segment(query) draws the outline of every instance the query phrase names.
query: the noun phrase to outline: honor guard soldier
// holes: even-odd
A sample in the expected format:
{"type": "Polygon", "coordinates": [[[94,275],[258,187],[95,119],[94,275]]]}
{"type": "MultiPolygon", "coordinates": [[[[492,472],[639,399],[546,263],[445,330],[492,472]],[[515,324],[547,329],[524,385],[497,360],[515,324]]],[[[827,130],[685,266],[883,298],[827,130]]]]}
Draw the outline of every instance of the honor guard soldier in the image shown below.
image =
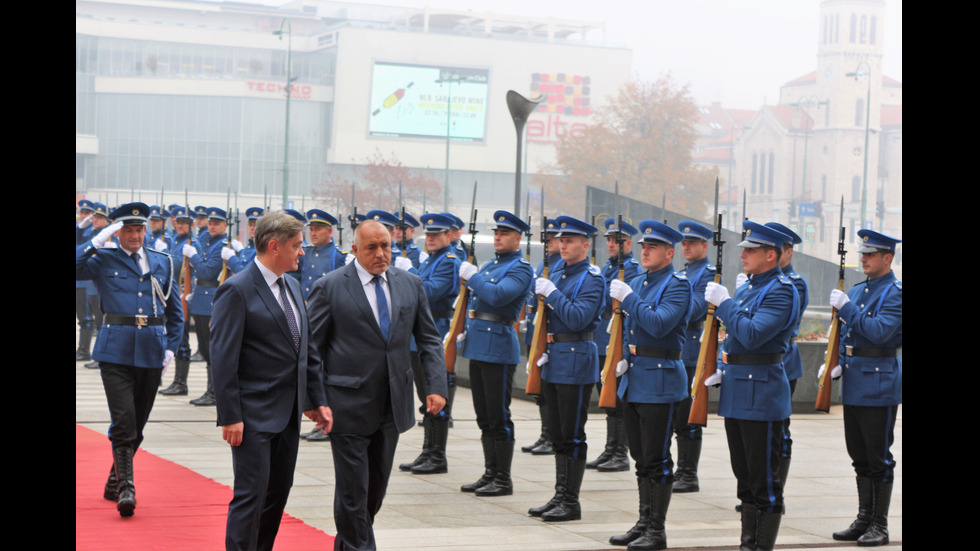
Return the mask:
{"type": "MultiPolygon", "coordinates": [[[[460,262],[449,243],[450,218],[439,214],[422,214],[421,221],[425,229],[426,245],[430,255],[420,264],[418,273],[428,300],[430,311],[439,335],[448,334],[453,314],[453,303],[458,295],[460,284],[458,273],[460,262]]],[[[446,405],[437,415],[425,412],[425,396],[429,394],[417,349],[413,341],[411,359],[417,394],[422,404],[420,411],[423,415],[424,442],[422,451],[415,461],[399,465],[400,470],[409,471],[414,474],[435,474],[448,472],[448,465],[445,453],[448,436],[449,420],[455,389],[455,375],[450,373],[448,382],[449,388],[446,405]]],[[[378,221],[386,219],[380,215],[378,221]]],[[[368,212],[369,219],[374,217],[368,212]]]]}
{"type": "Polygon", "coordinates": [[[448,217],[452,220],[452,224],[450,232],[450,243],[455,250],[455,254],[461,259],[465,259],[469,257],[467,246],[460,238],[462,230],[466,225],[464,221],[454,214],[447,212],[440,213],[448,217]]]}
{"type": "Polygon", "coordinates": [[[779,262],[783,243],[791,238],[771,228],[747,220],[742,223],[747,237],[740,243],[743,268],[749,279],[730,297],[726,288],[713,282],[706,284],[705,299],[717,307],[715,315],[727,329],[727,337],[722,345],[722,362],[714,375],[705,381],[705,385],[715,384],[719,376],[722,382],[718,414],[724,418],[733,472],[737,480],[737,491],[741,504],[742,531],[741,540],[743,547],[768,551],[773,549],[784,508],[782,482],[779,476],[782,429],[791,412],[790,390],[783,363],[783,353],[793,329],[799,306],[799,299],[792,281],[781,273],[779,262]]]}
{"type": "Polygon", "coordinates": [[[511,471],[515,440],[514,427],[510,412],[511,395],[516,365],[520,362],[521,351],[517,333],[514,328],[533,278],[532,268],[520,251],[521,234],[530,230],[529,226],[518,217],[506,211],[501,210],[494,213],[494,240],[495,258],[480,268],[465,261],[461,265],[458,273],[472,293],[468,307],[468,317],[463,341],[462,356],[470,360],[470,377],[477,423],[480,429],[485,471],[478,481],[461,487],[462,492],[474,492],[478,496],[500,496],[513,494],[511,471]]]}
{"type": "Polygon", "coordinates": [[[208,215],[209,207],[199,205],[194,207],[194,224],[196,228],[196,237],[201,245],[206,247],[210,239],[210,235],[208,231],[208,215]]]}
{"type": "MultiPolygon", "coordinates": [[[[796,288],[799,299],[799,307],[791,336],[784,354],[784,367],[789,381],[791,399],[795,391],[796,383],[803,373],[802,359],[796,340],[799,334],[799,328],[803,319],[803,315],[808,305],[808,289],[806,281],[793,269],[792,262],[793,250],[794,245],[802,243],[802,238],[787,227],[777,222],[770,222],[765,225],[778,231],[790,237],[783,245],[780,261],[780,268],[784,275],[790,279],[796,288]]],[[[790,418],[787,418],[783,431],[781,454],[780,471],[779,475],[785,490],[792,453],[792,442],[790,428],[790,418]]]]}
{"type": "Polygon", "coordinates": [[[236,274],[244,270],[254,259],[256,255],[256,250],[254,242],[254,238],[255,226],[259,217],[263,215],[264,209],[257,207],[251,207],[245,211],[247,222],[247,227],[248,243],[238,250],[235,258],[228,261],[228,266],[232,273],[236,274]]]}
{"type": "MultiPolygon", "coordinates": [[[[82,281],[76,280],[75,295],[75,303],[76,317],[79,329],[79,344],[76,350],[76,361],[91,361],[90,348],[93,331],[93,314],[90,310],[89,296],[93,297],[97,304],[97,296],[94,284],[90,281],[82,281]]],[[[97,232],[93,225],[95,209],[93,202],[82,198],[78,204],[79,210],[78,219],[76,223],[76,247],[92,238],[97,232]]]]}
{"type": "Polygon", "coordinates": [[[631,454],[635,463],[639,497],[639,520],[627,533],[609,538],[612,545],[627,545],[631,551],[666,549],[665,520],[674,482],[673,463],[670,453],[670,442],[678,404],[689,396],[689,382],[682,359],[687,324],[693,308],[692,289],[687,277],[674,271],[672,264],[675,244],[684,238],[680,232],[658,221],[644,219],[639,226],[642,248],[641,263],[645,273],[626,282],[615,279],[610,282],[609,297],[619,301],[624,316],[624,356],[615,369],[621,378],[616,391],[625,405],[625,424],[631,454]]]}
{"type": "Polygon", "coordinates": [[[418,248],[414,241],[414,235],[415,229],[421,225],[413,216],[406,212],[404,220],[399,217],[399,224],[395,226],[392,234],[393,240],[393,245],[397,245],[400,254],[404,242],[404,248],[405,256],[411,261],[414,268],[418,269],[422,260],[420,257],[421,252],[418,248]]]}
{"type": "Polygon", "coordinates": [[[556,493],[547,504],[529,510],[530,516],[539,516],[546,521],[565,521],[581,519],[579,494],[585,469],[587,449],[585,427],[592,387],[601,378],[594,332],[600,323],[600,316],[604,303],[605,283],[600,271],[588,261],[590,238],[598,232],[597,227],[568,216],[560,216],[555,220],[559,228],[560,253],[564,263],[549,273],[549,278],[538,277],[535,281],[535,292],[543,297],[547,309],[548,346],[538,363],[541,367],[542,390],[548,407],[548,428],[556,455],[556,493]]]}
{"type": "Polygon", "coordinates": [[[338,223],[335,217],[320,209],[312,209],[306,212],[310,236],[310,245],[304,248],[305,255],[299,258],[300,281],[303,292],[304,300],[307,300],[314,284],[318,279],[327,273],[343,266],[346,254],[339,250],[333,240],[334,226],[338,223]]]}
{"type": "Polygon", "coordinates": [[[685,267],[681,272],[688,280],[692,286],[694,302],[685,335],[685,341],[682,358],[689,383],[687,397],[678,404],[674,417],[674,431],[677,443],[677,458],[673,489],[674,493],[699,492],[698,466],[702,447],[702,427],[688,423],[691,407],[690,384],[694,379],[700,348],[701,337],[708,305],[703,296],[707,283],[714,280],[716,269],[707,259],[708,242],[713,236],[713,230],[696,222],[688,220],[680,223],[677,228],[682,235],[681,250],[686,262],[685,267]]]}
{"type": "MultiPolygon", "coordinates": [[[[623,240],[622,247],[622,262],[624,270],[624,281],[628,282],[641,273],[640,265],[634,258],[631,250],[633,237],[639,232],[635,227],[626,222],[622,222],[622,232],[620,233],[616,218],[609,217],[603,222],[609,259],[602,269],[602,274],[606,284],[606,295],[611,281],[618,278],[619,269],[620,247],[617,237],[623,240]]],[[[605,449],[595,460],[586,463],[586,468],[596,469],[601,472],[629,471],[623,406],[622,401],[617,399],[616,408],[605,408],[607,433],[605,449]]],[[[599,366],[605,365],[605,358],[610,336],[607,328],[612,316],[612,302],[607,300],[601,316],[602,322],[595,334],[595,340],[599,354],[599,366]]],[[[596,383],[597,390],[601,394],[601,383],[596,383]]]]}
{"type": "Polygon", "coordinates": [[[836,289],[831,292],[830,303],[836,309],[841,325],[840,366],[821,366],[834,369],[831,376],[840,377],[842,371],[841,397],[844,408],[844,425],[846,448],[855,468],[859,502],[858,518],[846,529],[833,534],[834,540],[857,541],[859,546],[875,546],[888,544],[887,516],[893,487],[895,462],[890,448],[894,440],[894,429],[898,407],[902,402],[902,285],[890,267],[900,240],[871,230],[859,230],[861,265],[867,279],[853,287],[847,294],[836,289]]]}
{"type": "MultiPolygon", "coordinates": [[[[184,257],[183,253],[184,245],[190,245],[199,251],[199,246],[191,231],[193,221],[186,208],[178,206],[172,211],[175,221],[174,226],[176,231],[169,254],[174,261],[174,266],[179,288],[183,277],[192,277],[192,273],[182,274],[184,257]]],[[[183,328],[179,346],[176,353],[174,380],[167,388],[160,390],[159,394],[167,396],[184,396],[188,394],[187,379],[190,362],[190,349],[189,344],[190,324],[185,322],[183,328]]],[[[191,273],[192,267],[188,264],[187,270],[191,273]]]]}
{"type": "MultiPolygon", "coordinates": [[[[84,284],[87,307],[88,323],[89,332],[85,334],[80,333],[80,347],[84,342],[85,350],[90,355],[90,341],[95,335],[102,324],[103,318],[97,286],[91,281],[76,282],[76,288],[80,282],[84,284]]],[[[109,212],[108,208],[105,204],[98,202],[91,202],[93,214],[80,222],[77,232],[77,245],[86,242],[96,235],[110,224],[108,216],[109,212]]],[[[99,369],[99,361],[93,360],[83,365],[89,369],[99,369]]],[[[116,243],[114,239],[107,240],[106,246],[116,247],[116,243]]]]}
{"type": "MultiPolygon", "coordinates": [[[[538,407],[541,424],[541,431],[538,440],[528,446],[522,446],[521,451],[535,455],[554,455],[554,450],[547,429],[547,412],[546,401],[543,395],[534,395],[534,400],[538,407]]],[[[558,232],[558,228],[553,219],[546,219],[546,226],[545,233],[546,237],[545,252],[548,256],[548,264],[551,270],[557,269],[562,261],[559,249],[560,242],[554,237],[558,232]]],[[[534,318],[536,314],[537,300],[533,282],[528,292],[526,300],[527,304],[527,312],[525,318],[525,345],[530,347],[534,332],[534,318]]],[[[541,261],[533,274],[535,279],[542,275],[545,261],[541,261]]]]}
{"type": "Polygon", "coordinates": [[[166,231],[166,218],[170,214],[161,207],[153,204],[150,208],[150,214],[148,220],[148,230],[146,233],[146,241],[145,245],[158,251],[165,251],[169,253],[172,243],[166,231]]]}
{"type": "Polygon", "coordinates": [[[105,321],[92,354],[99,364],[111,420],[108,435],[112,446],[113,466],[104,490],[104,498],[115,501],[120,516],[132,516],[136,505],[133,471],[133,457],[143,438],[143,430],[151,411],[162,371],[174,357],[179,343],[183,322],[175,272],[170,256],[143,246],[149,207],[141,202],[122,205],[111,214],[114,223],[104,228],[89,241],[76,248],[76,280],[92,280],[98,288],[105,321]],[[120,245],[115,248],[104,247],[115,233],[120,245]]]}
{"type": "Polygon", "coordinates": [[[183,255],[189,259],[189,263],[194,271],[194,284],[189,309],[194,320],[199,352],[206,363],[207,381],[206,391],[198,398],[189,402],[197,406],[211,406],[215,405],[212,377],[209,342],[210,338],[210,322],[213,297],[219,285],[219,279],[223,266],[222,250],[227,248],[227,213],[222,209],[212,206],[208,210],[207,237],[207,245],[199,239],[200,251],[191,244],[185,244],[182,248],[183,255]]]}

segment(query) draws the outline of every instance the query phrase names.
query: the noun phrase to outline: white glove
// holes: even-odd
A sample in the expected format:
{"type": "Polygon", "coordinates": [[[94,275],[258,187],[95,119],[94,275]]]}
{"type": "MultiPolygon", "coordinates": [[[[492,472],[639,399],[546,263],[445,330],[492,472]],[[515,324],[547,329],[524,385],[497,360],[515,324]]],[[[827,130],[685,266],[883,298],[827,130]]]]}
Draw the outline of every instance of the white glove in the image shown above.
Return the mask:
{"type": "Polygon", "coordinates": [[[118,221],[102,229],[91,241],[94,248],[98,249],[103,247],[107,241],[110,241],[112,236],[123,227],[123,221],[118,221]]]}
{"type": "Polygon", "coordinates": [[[456,340],[458,344],[461,344],[466,338],[466,332],[464,331],[457,336],[456,340]]]}
{"type": "Polygon", "coordinates": [[[625,373],[629,368],[629,364],[627,360],[623,359],[618,362],[615,369],[616,375],[618,377],[625,373]]]}
{"type": "Polygon", "coordinates": [[[525,319],[519,321],[519,330],[522,334],[527,332],[527,328],[528,320],[526,316],[525,319]]]}
{"type": "Polygon", "coordinates": [[[107,241],[109,242],[105,243],[102,249],[114,249],[118,248],[116,242],[114,241],[107,241]]]}
{"type": "Polygon", "coordinates": [[[419,259],[420,263],[425,261],[429,256],[428,254],[424,252],[420,252],[419,259]]]}
{"type": "Polygon", "coordinates": [[[182,255],[189,259],[194,257],[197,253],[196,248],[192,245],[185,243],[182,248],[182,255]]]}
{"type": "Polygon", "coordinates": [[[628,295],[632,294],[633,291],[629,285],[622,281],[616,279],[610,282],[610,296],[621,303],[628,295]]]}
{"type": "Polygon", "coordinates": [[[830,303],[835,309],[839,310],[850,301],[849,297],[843,291],[836,289],[832,289],[830,296],[830,303]]]}
{"type": "Polygon", "coordinates": [[[739,273],[736,277],[735,285],[737,290],[739,288],[749,280],[748,276],[744,273],[739,273]]]}
{"type": "Polygon", "coordinates": [[[707,387],[716,386],[720,386],[722,382],[722,373],[716,371],[704,381],[704,386],[707,387]]]}
{"type": "Polygon", "coordinates": [[[162,365],[164,369],[166,369],[174,357],[174,352],[170,350],[166,350],[165,352],[165,356],[162,365]]]}
{"type": "Polygon", "coordinates": [[[536,294],[541,295],[547,298],[551,292],[557,290],[556,286],[547,278],[540,277],[535,280],[535,290],[536,294]]]}
{"type": "Polygon", "coordinates": [[[193,296],[194,293],[192,292],[183,297],[183,300],[189,304],[192,300],[193,296]]]}
{"type": "Polygon", "coordinates": [[[540,367],[549,362],[549,357],[548,353],[543,353],[538,361],[536,365],[540,367]]]}
{"type": "Polygon", "coordinates": [[[231,242],[231,246],[234,250],[236,253],[241,252],[241,251],[244,247],[242,243],[240,241],[236,240],[232,240],[231,242]]]}
{"type": "Polygon", "coordinates": [[[530,375],[531,373],[530,361],[526,363],[525,371],[526,375],[530,375]]]}
{"type": "Polygon", "coordinates": [[[721,303],[730,298],[727,288],[719,284],[712,282],[708,282],[705,291],[705,297],[706,301],[716,306],[720,306],[721,303]]]}
{"type": "Polygon", "coordinates": [[[221,256],[224,261],[227,261],[236,256],[236,252],[232,249],[227,247],[221,247],[221,256]]]}
{"type": "Polygon", "coordinates": [[[93,215],[89,215],[79,221],[78,226],[78,228],[85,228],[92,224],[93,219],[93,215]]]}
{"type": "Polygon", "coordinates": [[[471,276],[475,274],[479,271],[477,267],[472,264],[468,262],[464,261],[461,265],[459,271],[459,275],[461,279],[465,280],[469,280],[471,276]]]}
{"type": "Polygon", "coordinates": [[[399,257],[395,257],[394,262],[395,267],[404,270],[410,270],[414,266],[409,258],[405,257],[397,256],[399,257]]]}
{"type": "MultiPolygon", "coordinates": [[[[836,380],[840,378],[842,374],[842,366],[838,365],[833,368],[831,372],[831,376],[832,380],[836,380]]],[[[818,370],[818,380],[823,378],[825,370],[825,364],[821,364],[818,370]]]]}
{"type": "Polygon", "coordinates": [[[345,258],[345,265],[349,264],[355,260],[355,256],[351,253],[348,253],[346,257],[345,258]]]}

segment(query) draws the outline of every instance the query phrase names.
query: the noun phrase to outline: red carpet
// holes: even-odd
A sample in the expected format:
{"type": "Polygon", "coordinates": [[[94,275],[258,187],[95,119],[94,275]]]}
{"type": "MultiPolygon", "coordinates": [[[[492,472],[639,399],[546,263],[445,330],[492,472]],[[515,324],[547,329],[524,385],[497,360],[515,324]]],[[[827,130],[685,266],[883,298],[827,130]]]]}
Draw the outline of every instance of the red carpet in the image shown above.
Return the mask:
{"type": "MultiPolygon", "coordinates": [[[[102,498],[103,489],[111,464],[110,444],[105,436],[76,424],[76,550],[212,550],[223,549],[228,504],[232,496],[232,489],[196,473],[191,470],[139,449],[134,460],[135,481],[137,490],[137,505],[135,515],[128,518],[120,517],[113,503],[102,498]]],[[[331,550],[334,538],[288,515],[283,516],[275,545],[276,551],[331,550]]]]}

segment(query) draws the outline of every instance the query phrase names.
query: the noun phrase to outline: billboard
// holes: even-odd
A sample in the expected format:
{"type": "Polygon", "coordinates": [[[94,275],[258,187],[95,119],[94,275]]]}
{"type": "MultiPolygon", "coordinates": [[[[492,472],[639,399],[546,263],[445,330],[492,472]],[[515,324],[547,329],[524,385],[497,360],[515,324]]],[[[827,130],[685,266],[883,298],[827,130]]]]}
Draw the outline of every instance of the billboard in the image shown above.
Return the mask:
{"type": "Polygon", "coordinates": [[[489,69],[480,69],[376,62],[373,67],[368,132],[372,136],[427,138],[456,140],[482,142],[486,136],[487,103],[489,86],[489,69]]]}

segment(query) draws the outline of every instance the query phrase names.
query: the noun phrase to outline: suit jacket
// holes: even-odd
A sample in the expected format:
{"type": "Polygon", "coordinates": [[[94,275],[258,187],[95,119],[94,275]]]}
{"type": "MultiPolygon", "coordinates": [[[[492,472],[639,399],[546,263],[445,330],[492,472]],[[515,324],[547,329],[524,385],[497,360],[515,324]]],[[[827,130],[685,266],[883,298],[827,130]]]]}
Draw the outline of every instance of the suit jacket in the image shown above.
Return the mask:
{"type": "Polygon", "coordinates": [[[314,285],[308,301],[311,329],[310,364],[321,368],[324,376],[326,400],[334,415],[333,431],[344,434],[367,435],[376,432],[384,419],[386,402],[390,399],[392,415],[398,431],[405,432],[415,424],[413,381],[410,356],[410,342],[414,335],[427,381],[427,393],[447,396],[448,386],[441,337],[435,327],[421,279],[403,270],[391,267],[386,273],[391,295],[391,321],[389,339],[385,340],[371,308],[353,262],[320,278],[314,285]]]}
{"type": "Polygon", "coordinates": [[[216,290],[212,313],[210,339],[213,383],[219,427],[243,421],[249,429],[265,432],[282,432],[293,417],[298,428],[303,412],[325,404],[320,372],[308,363],[309,321],[299,285],[293,278],[282,277],[296,306],[295,312],[300,331],[300,345],[297,351],[283,310],[254,262],[246,270],[230,278],[216,290]]]}

